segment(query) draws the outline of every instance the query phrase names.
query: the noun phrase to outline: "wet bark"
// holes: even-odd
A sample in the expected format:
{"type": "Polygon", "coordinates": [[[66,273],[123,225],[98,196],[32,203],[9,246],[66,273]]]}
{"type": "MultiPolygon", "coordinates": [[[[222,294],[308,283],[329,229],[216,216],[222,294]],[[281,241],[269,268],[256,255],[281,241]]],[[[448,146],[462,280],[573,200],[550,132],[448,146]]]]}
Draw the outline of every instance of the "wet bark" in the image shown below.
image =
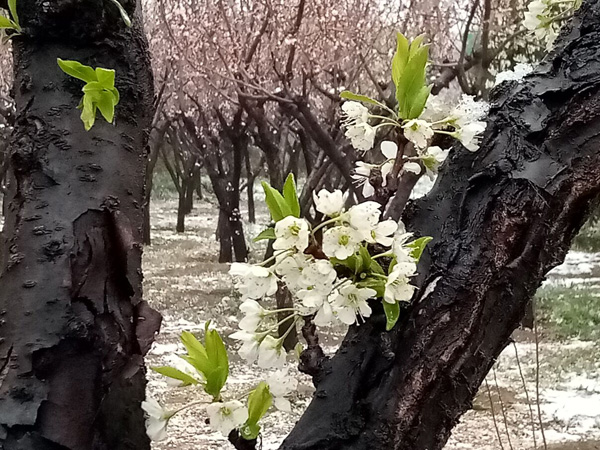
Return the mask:
{"type": "Polygon", "coordinates": [[[473,154],[460,147],[455,148],[429,196],[410,204],[405,216],[408,227],[418,235],[428,235],[434,238],[419,264],[417,282],[419,290],[394,329],[387,334],[381,307],[374,305],[374,315],[366,324],[350,329],[339,351],[314,378],[317,389],[311,405],[282,445],[281,450],[441,450],[462,414],[468,410],[482,381],[525,314],[526,306],[550,269],[561,263],[600,190],[600,0],[587,1],[542,66],[522,83],[511,82],[492,92],[493,105],[481,149],[473,154]]]}
{"type": "Polygon", "coordinates": [[[18,7],[25,34],[13,40],[17,116],[10,152],[10,165],[16,181],[6,219],[0,287],[0,446],[5,450],[29,450],[150,449],[141,408],[146,383],[143,356],[148,351],[161,317],[142,300],[141,245],[143,216],[145,151],[152,112],[153,83],[147,47],[134,1],[121,2],[134,19],[134,28],[126,28],[112,3],[94,0],[19,0],[18,7]],[[58,57],[117,70],[116,83],[122,98],[116,110],[116,126],[99,119],[91,131],[86,133],[76,108],[80,100],[82,83],[64,74],[55,63],[58,57]]]}

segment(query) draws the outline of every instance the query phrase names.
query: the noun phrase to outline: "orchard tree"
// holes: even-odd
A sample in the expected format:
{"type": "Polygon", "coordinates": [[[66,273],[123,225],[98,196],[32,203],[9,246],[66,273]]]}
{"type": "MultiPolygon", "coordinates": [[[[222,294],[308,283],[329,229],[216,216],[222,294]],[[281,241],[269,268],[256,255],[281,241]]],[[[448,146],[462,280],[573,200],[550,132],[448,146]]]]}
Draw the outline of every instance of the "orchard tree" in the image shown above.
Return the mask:
{"type": "Polygon", "coordinates": [[[0,448],[7,450],[26,449],[149,449],[142,409],[146,383],[143,356],[148,351],[161,319],[142,299],[141,240],[143,215],[145,158],[148,134],[153,114],[153,80],[146,40],[142,32],[140,7],[135,0],[54,0],[11,0],[0,2],[0,6],[9,11],[0,24],[12,39],[16,117],[8,154],[10,167],[15,183],[11,191],[4,229],[0,285],[0,448]]]}

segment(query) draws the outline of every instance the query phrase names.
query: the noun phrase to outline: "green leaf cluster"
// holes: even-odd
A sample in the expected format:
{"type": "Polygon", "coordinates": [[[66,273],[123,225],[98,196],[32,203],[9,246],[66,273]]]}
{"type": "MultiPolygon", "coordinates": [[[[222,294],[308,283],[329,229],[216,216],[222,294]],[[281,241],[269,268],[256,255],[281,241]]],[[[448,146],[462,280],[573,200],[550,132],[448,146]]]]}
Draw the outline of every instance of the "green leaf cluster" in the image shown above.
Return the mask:
{"type": "Polygon", "coordinates": [[[271,406],[273,398],[268,385],[266,382],[262,381],[249,395],[248,400],[248,418],[245,424],[241,427],[240,431],[243,438],[247,440],[257,439],[261,428],[258,423],[266,413],[271,406]]]}
{"type": "Polygon", "coordinates": [[[20,25],[19,18],[17,10],[17,0],[8,0],[8,5],[10,14],[10,18],[0,15],[0,29],[11,30],[17,33],[21,33],[22,29],[20,25]]]}
{"type": "Polygon", "coordinates": [[[86,83],[82,90],[84,95],[78,107],[82,110],[81,119],[86,130],[89,131],[95,122],[98,109],[107,122],[113,123],[114,119],[115,106],[119,103],[120,98],[118,90],[115,87],[115,71],[99,67],[95,69],[84,65],[76,61],[66,61],[59,58],[58,65],[65,73],[86,83]]]}
{"type": "MultiPolygon", "coordinates": [[[[196,369],[200,373],[204,376],[204,389],[206,393],[212,396],[214,401],[219,401],[221,392],[227,380],[229,373],[229,361],[227,352],[225,346],[221,337],[217,331],[209,329],[209,322],[206,323],[205,330],[205,340],[203,345],[192,333],[186,331],[182,333],[181,340],[188,354],[180,356],[196,369]]],[[[194,385],[200,383],[196,379],[178,370],[171,367],[154,367],[153,370],[161,374],[181,381],[186,385],[194,385]]]]}
{"type": "MultiPolygon", "coordinates": [[[[295,180],[293,174],[289,174],[284,184],[282,192],[280,192],[268,183],[263,181],[262,184],[266,197],[266,202],[273,220],[277,222],[288,216],[300,217],[300,206],[297,193],[295,180]]],[[[274,238],[274,231],[271,237],[267,234],[268,237],[261,237],[261,239],[270,239],[274,238]]],[[[270,233],[266,231],[259,235],[259,237],[264,233],[270,233]]]]}
{"type": "Polygon", "coordinates": [[[419,36],[410,43],[403,34],[397,32],[397,49],[392,61],[392,78],[396,88],[396,97],[398,104],[398,115],[403,119],[409,120],[418,118],[422,113],[431,91],[432,86],[426,86],[426,68],[429,56],[429,45],[423,45],[424,35],[419,36]]]}

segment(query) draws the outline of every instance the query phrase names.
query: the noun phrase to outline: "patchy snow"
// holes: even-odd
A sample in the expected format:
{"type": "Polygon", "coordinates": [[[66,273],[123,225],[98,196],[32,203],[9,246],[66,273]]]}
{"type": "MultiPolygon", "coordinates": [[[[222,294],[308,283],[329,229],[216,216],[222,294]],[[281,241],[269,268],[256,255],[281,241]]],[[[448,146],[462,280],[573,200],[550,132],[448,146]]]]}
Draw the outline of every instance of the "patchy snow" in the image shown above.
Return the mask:
{"type": "MultiPolygon", "coordinates": [[[[183,350],[177,336],[184,330],[201,333],[206,320],[211,319],[230,345],[236,345],[226,337],[234,331],[238,300],[227,272],[229,266],[215,262],[218,249],[214,233],[215,221],[205,216],[215,214],[214,205],[198,203],[192,220],[186,221],[186,234],[174,234],[176,203],[171,201],[153,204],[159,219],[154,222],[154,245],[146,249],[144,260],[146,298],[164,314],[163,329],[147,358],[150,365],[172,364],[174,354],[183,350]]],[[[542,341],[540,345],[540,404],[546,439],[550,443],[600,438],[600,362],[598,345],[592,342],[574,340],[561,343],[542,341]]],[[[524,450],[533,448],[533,435],[527,395],[536,413],[535,366],[535,346],[530,337],[517,342],[520,370],[512,344],[501,354],[495,367],[496,377],[488,376],[489,395],[484,385],[476,399],[474,409],[465,414],[456,428],[446,448],[455,449],[497,450],[501,448],[492,416],[492,406],[504,448],[509,448],[500,401],[503,406],[513,449],[524,450]],[[521,371],[526,381],[523,387],[521,371]]],[[[154,444],[155,450],[225,450],[231,448],[225,437],[211,431],[206,424],[202,406],[175,416],[170,423],[168,441],[154,444]]],[[[263,450],[276,450],[310,401],[314,390],[308,377],[297,372],[300,387],[292,400],[292,413],[273,412],[264,420],[263,450]]],[[[600,263],[600,255],[571,252],[565,263],[548,276],[555,283],[600,283],[600,272],[595,270],[600,263]]],[[[173,409],[205,397],[194,387],[176,389],[168,386],[163,377],[150,371],[148,391],[173,409]]],[[[232,357],[231,374],[227,384],[229,398],[240,396],[265,377],[265,372],[256,366],[248,367],[234,353],[232,357]]],[[[324,352],[333,355],[342,336],[342,328],[325,337],[324,352]]],[[[264,211],[258,211],[258,224],[248,226],[252,233],[258,233],[269,220],[264,211]]],[[[541,446],[541,434],[535,417],[536,443],[541,446]]],[[[263,246],[252,247],[254,258],[260,258],[263,246]]]]}

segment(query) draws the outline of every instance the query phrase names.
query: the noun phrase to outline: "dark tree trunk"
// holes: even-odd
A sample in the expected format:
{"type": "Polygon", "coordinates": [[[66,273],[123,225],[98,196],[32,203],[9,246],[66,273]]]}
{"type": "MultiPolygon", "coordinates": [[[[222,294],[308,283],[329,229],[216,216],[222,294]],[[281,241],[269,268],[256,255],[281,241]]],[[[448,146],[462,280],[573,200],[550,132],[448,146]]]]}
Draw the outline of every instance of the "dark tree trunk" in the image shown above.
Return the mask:
{"type": "Polygon", "coordinates": [[[178,195],[177,221],[176,224],[176,232],[181,233],[185,232],[186,203],[186,185],[185,180],[182,180],[182,187],[178,195]]]}
{"type": "Polygon", "coordinates": [[[185,206],[184,210],[186,215],[191,213],[193,211],[194,203],[194,196],[196,177],[192,176],[184,182],[185,196],[185,206]]]}
{"type": "Polygon", "coordinates": [[[457,147],[430,194],[410,205],[405,217],[408,227],[419,235],[430,235],[434,238],[420,262],[417,282],[420,288],[395,329],[387,334],[380,305],[367,323],[350,329],[339,351],[315,378],[317,392],[310,406],[282,445],[281,450],[441,450],[462,414],[469,409],[480,384],[524,315],[526,306],[550,269],[562,262],[600,189],[600,0],[586,2],[545,63],[521,84],[512,81],[493,93],[493,106],[481,148],[476,154],[457,147]]]}
{"type": "Polygon", "coordinates": [[[219,262],[222,263],[233,262],[232,239],[231,229],[229,226],[229,214],[223,209],[219,209],[219,215],[218,226],[217,230],[220,248],[219,257],[219,262]]]}
{"type": "MultiPolygon", "coordinates": [[[[24,35],[13,40],[17,120],[11,144],[11,166],[17,182],[7,214],[0,288],[0,447],[5,450],[145,450],[150,448],[140,404],[145,396],[145,370],[143,356],[148,351],[161,319],[142,299],[141,247],[145,150],[152,113],[153,84],[147,48],[138,15],[132,29],[125,27],[112,3],[93,0],[20,0],[18,4],[24,35]],[[56,64],[57,58],[77,60],[85,64],[116,69],[121,101],[116,110],[116,127],[99,118],[91,132],[85,132],[77,106],[81,97],[82,83],[65,75],[56,64]]],[[[129,1],[122,2],[132,16],[137,5],[129,1]]]]}

